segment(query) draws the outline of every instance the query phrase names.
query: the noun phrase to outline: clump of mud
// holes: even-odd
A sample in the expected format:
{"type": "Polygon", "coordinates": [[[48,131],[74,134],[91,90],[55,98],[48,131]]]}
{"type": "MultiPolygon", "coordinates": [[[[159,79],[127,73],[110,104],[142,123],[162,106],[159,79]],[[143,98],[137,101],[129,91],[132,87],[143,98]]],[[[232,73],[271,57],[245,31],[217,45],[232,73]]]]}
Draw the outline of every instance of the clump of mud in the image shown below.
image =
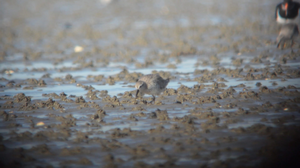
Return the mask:
{"type": "Polygon", "coordinates": [[[200,4],[195,1],[121,1],[99,1],[92,3],[77,1],[66,8],[56,9],[65,1],[29,1],[21,4],[14,0],[3,2],[2,14],[6,20],[0,23],[2,44],[0,54],[0,90],[2,94],[0,98],[0,167],[82,167],[86,166],[101,167],[267,167],[298,167],[299,145],[299,86],[297,82],[300,72],[297,66],[299,62],[299,44],[295,44],[293,53],[289,49],[277,50],[274,41],[278,33],[278,26],[272,19],[268,18],[271,7],[278,4],[270,1],[240,3],[236,0],[214,1],[200,4]],[[169,78],[170,82],[164,92],[153,101],[152,96],[135,97],[134,83],[142,76],[149,73],[158,74],[165,79],[169,78]],[[48,39],[44,37],[51,34],[48,39]]]}

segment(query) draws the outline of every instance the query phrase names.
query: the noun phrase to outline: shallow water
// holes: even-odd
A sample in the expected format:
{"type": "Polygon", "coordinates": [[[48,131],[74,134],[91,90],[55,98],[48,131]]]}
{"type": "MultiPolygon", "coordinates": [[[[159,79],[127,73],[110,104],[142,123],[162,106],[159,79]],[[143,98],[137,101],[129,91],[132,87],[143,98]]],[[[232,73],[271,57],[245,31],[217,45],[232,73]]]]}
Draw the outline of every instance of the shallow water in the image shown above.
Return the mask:
{"type": "MultiPolygon", "coordinates": [[[[282,50],[276,49],[275,40],[279,29],[271,15],[277,2],[269,0],[264,0],[259,2],[230,0],[196,1],[165,0],[143,1],[134,0],[122,1],[113,0],[73,1],[25,1],[15,0],[11,2],[5,1],[0,8],[3,13],[3,18],[0,22],[1,33],[0,82],[0,158],[0,165],[10,166],[18,162],[23,168],[48,164],[54,167],[97,167],[102,166],[137,167],[158,166],[173,167],[197,167],[201,166],[216,167],[236,167],[240,166],[259,167],[264,159],[276,160],[268,157],[276,152],[267,149],[277,149],[276,139],[286,140],[279,135],[291,135],[290,139],[298,139],[293,133],[298,130],[300,124],[299,101],[300,75],[299,44],[295,44],[293,54],[288,46],[282,50]],[[134,73],[150,74],[159,73],[172,79],[166,88],[176,90],[174,94],[163,93],[156,97],[156,104],[149,103],[152,96],[146,95],[142,100],[124,96],[129,92],[134,96],[134,73]],[[108,94],[94,99],[88,94],[90,85],[93,91],[102,91],[107,90],[108,94]],[[31,98],[31,102],[18,101],[18,93],[23,93],[31,98]],[[31,78],[44,80],[47,85],[41,86],[30,83],[31,78]],[[107,96],[116,96],[121,103],[117,106],[113,100],[104,101],[107,96]],[[125,68],[128,72],[129,78],[119,77],[125,68]],[[107,114],[102,118],[93,118],[96,114],[101,116],[101,109],[107,114]],[[60,104],[62,108],[49,104],[48,99],[60,104]],[[98,81],[90,77],[104,75],[102,80],[98,81]],[[60,93],[65,93],[69,102],[60,97],[60,93]],[[116,80],[111,86],[108,81],[109,77],[116,80]],[[80,97],[84,99],[84,103],[76,102],[80,97]],[[227,94],[232,87],[236,92],[227,94]],[[46,104],[45,107],[39,106],[41,102],[46,104]],[[194,86],[202,86],[198,91],[194,86]],[[84,156],[87,160],[79,162],[84,156]],[[50,96],[54,92],[58,97],[50,96]],[[253,78],[246,76],[249,72],[253,78]],[[217,87],[215,83],[224,84],[217,87]]],[[[281,149],[290,149],[284,144],[280,144],[281,149]]]]}

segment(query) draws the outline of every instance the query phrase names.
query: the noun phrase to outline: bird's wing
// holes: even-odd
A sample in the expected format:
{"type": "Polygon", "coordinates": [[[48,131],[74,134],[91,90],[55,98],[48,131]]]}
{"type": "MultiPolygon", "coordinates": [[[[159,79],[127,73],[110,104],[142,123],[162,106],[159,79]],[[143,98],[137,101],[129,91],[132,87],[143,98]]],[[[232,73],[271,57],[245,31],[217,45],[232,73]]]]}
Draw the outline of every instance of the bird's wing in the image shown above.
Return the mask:
{"type": "Polygon", "coordinates": [[[155,74],[147,74],[149,75],[145,75],[140,78],[139,77],[139,81],[143,81],[144,82],[149,83],[149,81],[152,81],[155,76],[153,75],[155,74]]]}

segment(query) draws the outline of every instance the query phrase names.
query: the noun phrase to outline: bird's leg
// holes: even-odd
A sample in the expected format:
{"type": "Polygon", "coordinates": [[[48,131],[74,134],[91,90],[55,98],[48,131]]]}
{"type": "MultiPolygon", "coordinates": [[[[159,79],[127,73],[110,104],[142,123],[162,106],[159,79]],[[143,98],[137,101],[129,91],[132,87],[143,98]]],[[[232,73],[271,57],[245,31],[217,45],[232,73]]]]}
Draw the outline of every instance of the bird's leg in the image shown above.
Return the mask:
{"type": "Polygon", "coordinates": [[[295,53],[293,52],[293,48],[292,48],[294,44],[294,42],[295,41],[291,40],[291,54],[295,53]]]}
{"type": "Polygon", "coordinates": [[[138,99],[138,95],[139,91],[138,89],[136,92],[136,99],[138,99]]]}
{"type": "Polygon", "coordinates": [[[153,100],[149,103],[154,103],[155,105],[155,97],[156,96],[152,95],[153,100]]]}
{"type": "Polygon", "coordinates": [[[280,46],[281,40],[280,40],[277,45],[277,48],[281,47],[280,46]]]}

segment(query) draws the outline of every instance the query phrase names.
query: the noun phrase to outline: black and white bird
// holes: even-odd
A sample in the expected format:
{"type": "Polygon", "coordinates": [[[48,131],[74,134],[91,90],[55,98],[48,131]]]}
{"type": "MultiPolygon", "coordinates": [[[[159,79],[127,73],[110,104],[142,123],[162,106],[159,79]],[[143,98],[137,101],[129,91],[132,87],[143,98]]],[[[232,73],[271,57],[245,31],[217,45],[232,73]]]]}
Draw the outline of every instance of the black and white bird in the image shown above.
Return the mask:
{"type": "Polygon", "coordinates": [[[292,23],[297,23],[299,18],[298,19],[298,15],[300,7],[300,3],[296,2],[293,2],[293,0],[284,0],[284,2],[280,3],[276,6],[275,14],[276,22],[281,24],[292,23]]]}

